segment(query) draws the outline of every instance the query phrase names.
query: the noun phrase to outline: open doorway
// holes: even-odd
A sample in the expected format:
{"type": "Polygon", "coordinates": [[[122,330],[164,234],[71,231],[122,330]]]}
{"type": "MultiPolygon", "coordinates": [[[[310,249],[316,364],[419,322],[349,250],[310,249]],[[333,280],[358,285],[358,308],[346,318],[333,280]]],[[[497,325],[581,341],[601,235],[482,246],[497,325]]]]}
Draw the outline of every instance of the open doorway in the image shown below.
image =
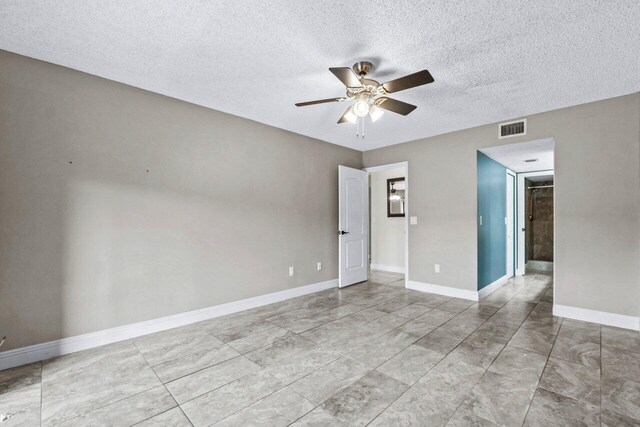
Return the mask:
{"type": "Polygon", "coordinates": [[[541,274],[549,276],[553,274],[554,232],[554,171],[554,142],[551,137],[539,140],[497,146],[483,149],[478,151],[478,289],[480,296],[487,295],[506,283],[511,277],[529,274],[541,274]]]}
{"type": "Polygon", "coordinates": [[[338,233],[339,243],[338,260],[339,264],[338,287],[345,287],[368,280],[374,283],[404,287],[408,269],[408,237],[409,209],[408,194],[409,190],[408,169],[408,161],[392,164],[373,167],[360,170],[344,166],[338,166],[338,233]]]}
{"type": "Polygon", "coordinates": [[[545,272],[549,273],[553,272],[554,250],[554,175],[553,170],[544,170],[518,174],[518,198],[520,202],[518,208],[518,219],[520,232],[518,269],[517,274],[521,275],[545,272]]]}
{"type": "Polygon", "coordinates": [[[369,260],[369,281],[375,283],[394,286],[404,287],[407,265],[408,192],[407,164],[405,162],[369,168],[366,169],[369,175],[369,215],[370,219],[369,260]]]}

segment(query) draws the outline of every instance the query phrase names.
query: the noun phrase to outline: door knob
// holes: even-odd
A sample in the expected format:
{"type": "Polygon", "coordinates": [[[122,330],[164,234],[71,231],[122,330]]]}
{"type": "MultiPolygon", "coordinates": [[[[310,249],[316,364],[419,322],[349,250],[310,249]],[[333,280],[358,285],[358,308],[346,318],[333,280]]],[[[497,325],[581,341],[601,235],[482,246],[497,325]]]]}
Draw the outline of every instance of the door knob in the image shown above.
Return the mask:
{"type": "Polygon", "coordinates": [[[349,232],[340,230],[338,234],[341,235],[349,234],[349,232]]]}

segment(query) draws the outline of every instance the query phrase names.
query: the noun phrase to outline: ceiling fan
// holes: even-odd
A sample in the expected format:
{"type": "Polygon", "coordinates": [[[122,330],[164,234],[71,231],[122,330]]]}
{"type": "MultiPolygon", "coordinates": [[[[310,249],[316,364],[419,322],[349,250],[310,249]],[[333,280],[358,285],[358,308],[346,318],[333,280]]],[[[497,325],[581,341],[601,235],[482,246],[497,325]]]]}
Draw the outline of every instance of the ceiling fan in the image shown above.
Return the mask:
{"type": "Polygon", "coordinates": [[[373,68],[373,64],[366,61],[355,63],[352,68],[344,67],[328,68],[346,87],[346,97],[339,97],[298,103],[294,104],[298,107],[334,102],[343,102],[354,99],[354,104],[349,107],[336,123],[340,124],[347,122],[358,124],[358,135],[364,137],[364,117],[369,115],[373,123],[383,115],[385,110],[406,116],[418,107],[413,105],[387,97],[386,95],[426,84],[432,83],[434,80],[428,70],[424,70],[381,84],[374,80],[365,77],[373,68]],[[359,131],[362,126],[362,132],[359,131]]]}

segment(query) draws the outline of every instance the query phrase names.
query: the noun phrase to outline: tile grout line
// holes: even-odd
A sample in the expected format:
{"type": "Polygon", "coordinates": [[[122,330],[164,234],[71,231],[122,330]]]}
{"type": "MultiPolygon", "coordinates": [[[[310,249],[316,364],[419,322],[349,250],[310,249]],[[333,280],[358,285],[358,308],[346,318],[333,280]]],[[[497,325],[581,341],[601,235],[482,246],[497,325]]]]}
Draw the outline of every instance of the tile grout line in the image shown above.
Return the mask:
{"type": "Polygon", "coordinates": [[[264,369],[265,373],[273,378],[277,381],[284,385],[273,392],[267,394],[255,401],[254,401],[247,405],[241,408],[235,412],[224,417],[219,420],[215,421],[213,424],[209,424],[209,426],[219,423],[228,418],[239,413],[244,410],[265,399],[282,390],[288,386],[283,382],[264,369]]]}
{"type": "MultiPolygon", "coordinates": [[[[156,375],[162,384],[167,384],[173,382],[191,375],[205,370],[212,367],[237,358],[243,354],[241,353],[225,343],[218,349],[226,346],[230,348],[239,354],[235,356],[212,364],[193,371],[170,380],[165,383],[163,380],[162,381],[156,373],[156,375]]],[[[195,352],[177,356],[173,359],[169,360],[154,366],[151,366],[147,360],[147,363],[155,373],[154,367],[161,366],[174,361],[182,357],[189,356],[198,352],[195,352]]],[[[214,350],[214,348],[208,350],[214,350]]]]}
{"type": "Polygon", "coordinates": [[[287,385],[286,387],[290,390],[295,393],[303,399],[311,403],[314,407],[310,410],[306,412],[292,421],[286,425],[289,426],[293,424],[308,414],[313,411],[321,405],[317,405],[313,402],[295,390],[287,385]]]}
{"type": "MultiPolygon", "coordinates": [[[[145,361],[160,383],[167,393],[176,404],[177,405],[167,410],[167,411],[179,406],[179,404],[163,382],[143,354],[137,346],[133,340],[132,343],[135,348],[136,348],[140,355],[145,361]]],[[[149,419],[150,419],[160,414],[156,414],[146,419],[149,419]]],[[[193,425],[191,421],[187,416],[187,420],[193,425]]],[[[143,422],[147,420],[145,420],[140,421],[143,422]]],[[[167,412],[164,411],[160,413],[167,412]]],[[[145,390],[145,392],[147,391],[149,390],[145,390]]]]}
{"type": "MultiPolygon", "coordinates": [[[[177,407],[183,414],[189,423],[193,426],[193,422],[191,420],[182,409],[180,405],[177,401],[173,395],[168,389],[163,381],[159,377],[149,362],[144,356],[140,350],[134,342],[131,342],[138,351],[152,371],[156,376],[169,395],[173,400],[175,402],[176,406],[165,411],[159,414],[166,412],[177,407]]],[[[153,415],[153,416],[139,422],[139,424],[160,414],[153,415]]]]}
{"type": "MultiPolygon", "coordinates": [[[[303,333],[317,328],[344,318],[367,309],[371,307],[362,306],[352,303],[347,303],[343,305],[353,304],[362,308],[354,312],[322,324],[313,327],[306,330],[300,332],[296,332],[289,329],[284,326],[280,326],[295,334],[301,335],[303,333]]],[[[314,314],[308,317],[302,318],[296,320],[301,320],[308,319],[316,315],[321,314],[327,312],[325,311],[314,314]]],[[[334,309],[330,309],[326,311],[330,311],[334,309]]],[[[340,306],[333,308],[339,308],[340,306]]],[[[291,323],[293,322],[288,322],[291,323]]]]}
{"type": "MultiPolygon", "coordinates": [[[[181,379],[196,373],[207,369],[220,364],[237,358],[241,356],[245,356],[245,360],[246,359],[253,363],[255,363],[250,359],[246,357],[245,354],[251,352],[266,348],[276,342],[281,341],[284,337],[277,339],[272,342],[248,351],[244,353],[234,348],[216,336],[214,332],[205,331],[204,330],[205,334],[209,335],[218,340],[225,346],[230,348],[238,353],[238,355],[228,359],[213,364],[194,371],[168,381],[166,383],[167,384],[174,381],[181,379]]],[[[283,329],[286,329],[272,322],[265,320],[268,323],[272,324],[274,328],[279,327],[283,329]]],[[[228,328],[221,331],[227,331],[231,329],[242,328],[242,324],[240,326],[228,328]]],[[[172,359],[155,366],[160,366],[164,364],[169,363],[176,359],[172,359]]],[[[228,383],[203,393],[203,395],[209,392],[228,384],[228,383]]],[[[300,335],[292,331],[288,331],[293,334],[300,335]]],[[[190,355],[195,353],[189,353],[184,356],[190,355]]],[[[138,348],[138,350],[144,359],[144,357],[142,354],[138,348]]],[[[163,385],[165,383],[164,381],[160,380],[163,385]]],[[[258,334],[251,334],[247,336],[249,336],[258,334]]],[[[149,362],[145,359],[150,367],[149,362]]],[[[151,367],[153,371],[153,366],[151,366],[151,367]]],[[[203,396],[200,395],[196,397],[203,396]]],[[[193,400],[192,398],[188,400],[193,400]]],[[[183,357],[179,356],[177,357],[183,357]]],[[[278,303],[273,303],[276,304],[278,303]]],[[[248,322],[251,323],[253,322],[248,322]]],[[[301,337],[304,338],[306,337],[301,337]]],[[[154,372],[155,374],[155,369],[154,372]]]]}
{"type": "Polygon", "coordinates": [[[603,350],[602,331],[602,325],[600,328],[600,383],[600,422],[602,425],[602,411],[603,413],[602,406],[602,392],[603,386],[602,388],[603,382],[603,357],[602,352],[603,354],[602,348],[603,350]]]}
{"type": "MultiPolygon", "coordinates": [[[[342,317],[346,317],[361,311],[375,307],[361,306],[355,303],[362,301],[368,297],[363,297],[347,303],[328,309],[319,311],[308,316],[303,317],[299,319],[295,319],[287,324],[299,320],[307,319],[320,314],[325,313],[334,309],[338,308],[343,305],[352,304],[362,307],[361,309],[342,317]]],[[[273,316],[270,316],[264,319],[266,321],[288,330],[285,326],[281,326],[276,324],[272,321],[268,321],[267,318],[278,316],[277,315],[273,316]]],[[[366,283],[366,282],[362,284],[366,284],[369,285],[374,284],[379,288],[385,286],[380,284],[374,283],[366,283]]],[[[326,324],[319,325],[301,332],[304,332],[314,329],[321,326],[325,325],[326,324]]],[[[402,296],[400,295],[396,295],[396,296],[389,298],[389,300],[402,296]]],[[[326,323],[330,323],[341,318],[330,321],[326,323]]],[[[381,305],[384,302],[389,301],[387,300],[380,302],[381,305]]],[[[340,287],[337,291],[339,292],[340,287]]],[[[304,296],[298,297],[303,298],[304,296]]],[[[293,333],[297,333],[295,332],[291,331],[293,333]]],[[[375,306],[380,305],[376,304],[375,306]]]]}
{"type": "MultiPolygon", "coordinates": [[[[266,348],[271,346],[275,343],[285,338],[281,338],[265,345],[249,351],[250,352],[242,353],[238,352],[239,355],[231,359],[226,360],[191,373],[175,379],[169,382],[175,381],[181,378],[184,378],[191,375],[201,371],[225,362],[239,357],[243,357],[250,362],[256,364],[255,362],[247,357],[246,356],[247,353],[255,351],[266,348]]],[[[178,404],[178,406],[182,405],[206,394],[223,387],[229,384],[242,378],[244,378],[251,374],[248,374],[241,377],[207,391],[197,396],[191,398],[183,402],[178,404]]],[[[325,349],[331,350],[321,344],[300,335],[300,334],[290,331],[293,334],[301,337],[308,340],[321,347],[325,349]]],[[[317,368],[317,369],[296,380],[297,381],[305,377],[335,361],[338,359],[334,359],[326,364],[317,368]]],[[[264,371],[273,376],[272,374],[267,371],[267,368],[257,365],[264,371]]],[[[339,358],[344,357],[341,353],[335,352],[341,356],[339,358]]],[[[300,352],[294,353],[297,354],[305,350],[301,350],[300,352]]],[[[283,382],[278,379],[275,379],[281,382],[283,382]]]]}
{"type": "MultiPolygon", "coordinates": [[[[55,424],[65,423],[70,421],[84,416],[92,412],[100,410],[105,408],[111,405],[116,404],[128,399],[139,395],[149,391],[155,388],[161,387],[157,385],[150,388],[125,397],[119,399],[101,406],[95,407],[83,413],[66,418],[55,424]]],[[[177,405],[177,401],[175,406],[169,409],[174,409],[177,405]]],[[[170,395],[172,398],[174,397],[170,395]]]]}
{"type": "MultiPolygon", "coordinates": [[[[554,336],[553,342],[545,363],[545,365],[541,371],[540,375],[539,375],[533,395],[528,403],[526,412],[521,425],[524,425],[533,401],[537,392],[539,385],[541,379],[545,371],[556,341],[561,329],[564,318],[560,318],[560,325],[557,332],[554,336]]],[[[541,298],[536,304],[536,306],[543,302],[541,298]]],[[[556,284],[552,282],[552,288],[556,284]]],[[[552,316],[553,319],[553,313],[552,316]]]]}
{"type": "MultiPolygon", "coordinates": [[[[181,403],[176,403],[180,406],[186,403],[194,400],[207,394],[211,392],[219,389],[238,380],[242,379],[252,374],[250,373],[241,376],[221,385],[208,390],[203,393],[188,399],[181,403]]],[[[229,359],[226,361],[236,359],[242,357],[251,362],[251,363],[255,363],[241,354],[231,359],[229,359]]],[[[193,374],[217,365],[217,364],[195,372],[193,374]]],[[[184,378],[192,374],[189,374],[179,378],[184,378]]],[[[261,367],[261,371],[265,369],[261,367]]],[[[176,381],[173,380],[169,382],[176,381]]]]}
{"type": "MultiPolygon", "coordinates": [[[[289,386],[268,371],[268,368],[263,367],[252,360],[250,358],[246,357],[246,353],[240,353],[239,355],[231,359],[215,364],[194,372],[179,378],[184,378],[191,375],[201,371],[225,362],[231,360],[241,357],[256,365],[260,367],[260,371],[263,371],[274,378],[278,381],[284,384],[284,388],[289,386]]],[[[226,383],[205,392],[197,396],[191,398],[181,403],[178,403],[178,407],[188,402],[192,401],[209,393],[248,376],[252,374],[250,373],[237,378],[236,378],[226,383]]],[[[262,349],[269,347],[275,343],[283,339],[280,339],[273,342],[260,347],[256,349],[250,351],[250,352],[262,349]]],[[[324,367],[338,359],[335,359],[309,373],[308,375],[324,367]]],[[[294,355],[300,353],[305,350],[300,351],[293,354],[294,355]]],[[[271,396],[274,392],[264,397],[271,396]]],[[[321,345],[314,342],[314,344],[319,346],[321,345]]],[[[170,381],[171,382],[175,381],[178,379],[170,381]]],[[[292,332],[292,334],[299,335],[292,332]]],[[[300,380],[298,379],[293,382],[300,380]]],[[[282,389],[276,390],[278,391],[282,389]]]]}
{"type": "Polygon", "coordinates": [[[559,326],[558,331],[554,336],[553,343],[546,360],[543,368],[538,379],[534,393],[527,407],[527,412],[526,410],[525,416],[523,420],[523,425],[526,420],[534,398],[536,394],[539,387],[540,381],[544,374],[546,369],[554,347],[561,329],[564,318],[560,318],[560,328],[559,326]]]}
{"type": "MultiPolygon", "coordinates": [[[[510,341],[517,332],[522,326],[527,319],[535,309],[539,303],[539,300],[531,311],[527,313],[527,315],[520,324],[513,334],[493,360],[491,364],[486,368],[482,374],[469,390],[469,393],[471,393],[486,373],[504,350],[508,346],[510,341]]],[[[458,410],[462,404],[466,401],[469,396],[469,394],[467,394],[464,399],[460,402],[447,420],[447,424],[451,420],[458,410]]],[[[491,319],[496,313],[510,302],[518,295],[520,291],[515,294],[502,305],[487,321],[491,319]]]]}
{"type": "MultiPolygon", "coordinates": [[[[318,408],[327,400],[331,399],[335,395],[348,386],[346,386],[339,390],[331,396],[323,401],[316,405],[315,402],[312,402],[308,399],[296,391],[295,389],[291,388],[290,384],[284,386],[292,390],[314,405],[314,408],[299,417],[291,423],[289,425],[294,423],[309,413],[318,408]]],[[[316,372],[317,371],[342,358],[347,358],[351,360],[349,357],[339,352],[334,352],[341,356],[335,359],[324,365],[314,370],[295,380],[294,383],[316,372]]],[[[393,297],[388,300],[382,302],[373,306],[369,307],[363,306],[362,309],[348,315],[341,317],[343,318],[364,310],[376,307],[376,306],[384,303],[393,299],[402,297],[402,295],[398,295],[400,296],[393,297]]],[[[385,334],[393,331],[398,329],[405,324],[416,319],[409,319],[402,325],[400,325],[390,331],[383,333],[371,338],[377,338],[385,334]]],[[[370,373],[377,369],[378,367],[371,369],[366,373],[359,377],[358,379],[351,383],[352,384],[358,381],[370,373]]],[[[322,344],[314,341],[310,339],[310,341],[313,341],[314,343],[322,348],[332,351],[334,351],[333,349],[326,347],[322,344]]],[[[324,325],[328,324],[340,319],[334,320],[310,329],[311,330],[324,325]]],[[[386,313],[386,314],[380,317],[383,317],[387,315],[391,315],[393,313],[386,313]]],[[[364,367],[369,368],[369,366],[363,365],[364,367]]],[[[361,301],[365,299],[365,298],[356,301],[361,301]]],[[[434,310],[431,307],[429,311],[434,310]]],[[[359,363],[357,360],[353,362],[359,363]]],[[[394,316],[397,317],[402,317],[400,316],[394,316]]],[[[411,303],[407,305],[414,304],[411,303]]],[[[416,341],[420,339],[419,337],[416,341]]],[[[423,299],[423,298],[418,301],[423,299]]]]}
{"type": "MultiPolygon", "coordinates": [[[[499,309],[496,312],[479,325],[457,345],[447,353],[443,357],[440,361],[434,365],[424,374],[395,399],[373,418],[367,425],[373,423],[379,416],[404,395],[408,391],[423,378],[441,362],[460,345],[472,334],[489,320],[499,309]]],[[[417,340],[416,342],[428,335],[432,332],[454,319],[466,311],[468,308],[457,314],[450,319],[440,325],[435,329],[426,334],[422,337],[417,340]]],[[[431,309],[432,310],[437,308],[449,301],[446,301],[431,309]]],[[[500,308],[504,307],[505,303],[500,306],[500,308]]],[[[479,380],[479,378],[474,385],[475,386],[479,380]]],[[[470,307],[475,304],[472,304],[468,307],[470,307]]]]}
{"type": "MultiPolygon", "coordinates": [[[[336,289],[328,289],[323,291],[317,292],[311,294],[303,295],[285,300],[272,303],[258,308],[265,310],[270,306],[276,306],[280,304],[291,304],[296,301],[294,300],[312,297],[319,299],[336,297],[333,295],[327,294],[325,297],[324,293],[334,292],[336,289]]],[[[278,327],[284,327],[268,320],[269,318],[284,314],[286,313],[273,314],[267,313],[269,314],[258,314],[258,319],[248,322],[249,323],[264,321],[278,327]]],[[[314,313],[296,320],[305,319],[321,313],[327,311],[337,308],[336,306],[325,310],[321,310],[316,313],[314,313]]],[[[240,325],[224,329],[218,332],[227,331],[231,329],[241,328],[247,325],[240,325]]],[[[245,310],[234,314],[238,314],[255,309],[251,309],[249,310],[245,310]]],[[[215,337],[215,333],[209,332],[207,332],[215,337]]]]}
{"type": "MultiPolygon", "coordinates": [[[[410,386],[392,402],[382,411],[375,416],[367,425],[371,424],[376,419],[394,403],[399,399],[411,388],[416,384],[443,360],[451,353],[457,348],[470,336],[478,329],[493,317],[496,313],[514,299],[520,291],[519,291],[510,298],[504,303],[500,305],[498,309],[488,318],[480,324],[457,345],[452,349],[435,365],[431,368],[419,379],[410,386]]],[[[525,317],[516,331],[521,327],[531,313],[535,310],[535,306],[528,312],[526,317],[525,317]]],[[[455,318],[465,312],[469,308],[467,308],[439,326],[442,326],[455,318]]],[[[474,384],[470,391],[475,387],[482,377],[488,370],[490,366],[485,369],[483,373],[480,377],[474,384]]],[[[468,396],[468,394],[460,404],[456,407],[448,421],[453,417],[461,404],[465,401],[468,396]]],[[[498,355],[493,359],[495,360],[508,344],[508,340],[498,355]]],[[[434,308],[436,308],[446,303],[447,302],[443,302],[443,303],[434,308]]],[[[541,299],[536,303],[536,307],[541,300],[541,299]]]]}
{"type": "Polygon", "coordinates": [[[42,427],[43,423],[43,393],[44,383],[43,379],[44,367],[44,362],[40,360],[40,413],[40,426],[42,427]]]}
{"type": "Polygon", "coordinates": [[[170,411],[175,409],[179,409],[183,414],[191,426],[193,426],[192,422],[189,419],[176,402],[176,406],[173,407],[165,410],[156,414],[150,416],[131,425],[131,426],[135,426],[145,422],[146,421],[150,420],[155,417],[166,413],[170,411]]]}
{"type": "MultiPolygon", "coordinates": [[[[94,407],[80,414],[74,415],[70,417],[62,419],[55,424],[60,424],[86,415],[92,412],[105,408],[110,405],[118,403],[130,398],[146,392],[154,388],[159,387],[159,384],[128,396],[121,398],[109,403],[99,406],[94,407]]],[[[153,373],[157,378],[157,376],[148,362],[144,357],[133,341],[130,342],[145,362],[150,368],[153,373]]],[[[173,399],[173,397],[167,389],[167,391],[173,399]]],[[[158,378],[162,386],[162,381],[158,378]]],[[[41,393],[41,400],[42,398],[42,391],[41,393]]],[[[58,357],[64,357],[63,355],[58,357]]],[[[126,340],[122,342],[129,341],[126,340]]],[[[42,425],[43,420],[41,420],[42,425]]],[[[44,382],[41,383],[44,385],[44,382]]]]}
{"type": "Polygon", "coordinates": [[[177,407],[180,411],[188,422],[193,427],[193,424],[184,411],[180,405],[179,403],[177,407]]]}
{"type": "Polygon", "coordinates": [[[295,422],[309,413],[321,405],[317,405],[290,387],[282,381],[281,381],[270,373],[266,372],[274,378],[284,384],[284,385],[284,386],[275,391],[264,396],[241,409],[217,421],[210,425],[214,425],[227,419],[228,418],[238,414],[248,408],[249,408],[257,403],[261,402],[267,398],[285,389],[290,390],[308,402],[314,405],[313,409],[309,410],[293,421],[287,425],[289,425],[295,422]]]}

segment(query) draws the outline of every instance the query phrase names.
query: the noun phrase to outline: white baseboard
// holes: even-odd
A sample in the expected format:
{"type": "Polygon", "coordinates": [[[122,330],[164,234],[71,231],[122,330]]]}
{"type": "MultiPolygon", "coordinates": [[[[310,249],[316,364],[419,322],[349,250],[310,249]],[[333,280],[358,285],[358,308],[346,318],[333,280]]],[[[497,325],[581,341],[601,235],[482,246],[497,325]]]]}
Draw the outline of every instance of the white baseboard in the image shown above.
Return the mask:
{"type": "Polygon", "coordinates": [[[371,264],[370,267],[371,270],[376,270],[380,271],[396,273],[400,273],[404,274],[405,272],[405,267],[387,266],[388,265],[376,264],[371,264]]]}
{"type": "Polygon", "coordinates": [[[108,344],[202,321],[250,309],[337,287],[339,279],[333,279],[304,286],[205,308],[141,322],[47,342],[26,347],[0,352],[0,371],[6,369],[108,344]]]}
{"type": "Polygon", "coordinates": [[[493,293],[506,284],[509,278],[507,275],[505,275],[481,289],[478,292],[479,299],[482,299],[493,293]]]}
{"type": "Polygon", "coordinates": [[[467,290],[445,286],[437,285],[414,281],[406,281],[405,287],[409,289],[453,297],[475,301],[479,299],[477,291],[467,290]]]}
{"type": "Polygon", "coordinates": [[[604,325],[611,326],[638,331],[640,328],[640,318],[638,317],[631,316],[592,310],[569,306],[554,304],[553,307],[553,315],[566,318],[596,323],[604,325]]]}

